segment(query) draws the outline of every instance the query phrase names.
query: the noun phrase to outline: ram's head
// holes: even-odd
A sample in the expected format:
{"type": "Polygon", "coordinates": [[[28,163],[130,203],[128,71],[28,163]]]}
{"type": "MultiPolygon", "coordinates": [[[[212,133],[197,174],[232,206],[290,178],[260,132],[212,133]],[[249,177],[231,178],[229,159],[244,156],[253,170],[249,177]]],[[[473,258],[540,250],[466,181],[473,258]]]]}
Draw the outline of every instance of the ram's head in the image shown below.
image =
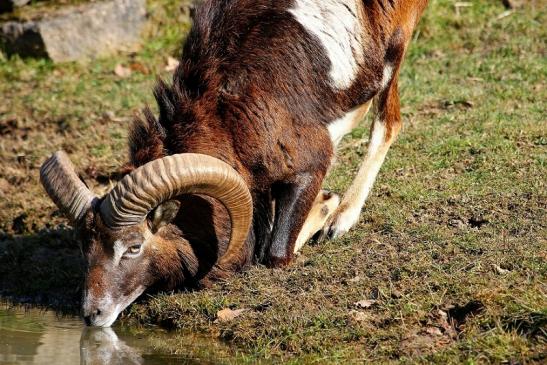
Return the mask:
{"type": "Polygon", "coordinates": [[[41,181],[49,195],[59,208],[67,214],[79,234],[86,263],[86,279],[83,296],[83,316],[88,325],[108,327],[115,321],[120,312],[151,286],[163,279],[157,275],[162,266],[178,258],[174,243],[160,236],[161,230],[176,217],[179,206],[176,197],[183,194],[198,194],[207,195],[220,201],[229,213],[232,227],[229,245],[218,264],[227,263],[242,250],[252,219],[252,205],[250,193],[243,179],[231,166],[213,157],[196,154],[179,154],[155,160],[135,170],[126,176],[103,198],[96,197],[78,177],[72,164],[63,151],[56,153],[43,164],[41,171],[41,181]]]}

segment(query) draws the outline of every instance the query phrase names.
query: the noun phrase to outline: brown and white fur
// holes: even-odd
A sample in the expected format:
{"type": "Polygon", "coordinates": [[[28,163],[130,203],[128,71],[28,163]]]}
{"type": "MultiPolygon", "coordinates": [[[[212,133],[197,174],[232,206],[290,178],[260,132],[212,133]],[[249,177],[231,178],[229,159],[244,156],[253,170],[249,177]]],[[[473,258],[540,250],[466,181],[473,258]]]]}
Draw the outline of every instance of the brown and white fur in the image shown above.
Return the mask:
{"type": "Polygon", "coordinates": [[[318,38],[330,61],[330,86],[339,92],[339,97],[349,98],[349,107],[342,116],[328,122],[327,126],[334,150],[344,136],[353,129],[369,110],[373,101],[376,103],[374,119],[371,130],[367,153],[354,180],[337,209],[329,216],[323,229],[322,237],[334,238],[342,235],[348,231],[358,222],[361,210],[370,192],[389,149],[401,129],[401,121],[398,91],[398,77],[404,54],[411,38],[412,32],[428,1],[349,1],[341,0],[317,1],[297,0],[296,5],[290,11],[309,33],[314,35],[318,38]]]}
{"type": "Polygon", "coordinates": [[[84,302],[84,313],[90,324],[109,326],[126,306],[145,290],[151,288],[171,290],[181,286],[200,286],[257,262],[277,267],[290,263],[295,253],[319,230],[326,237],[339,237],[355,225],[388,151],[401,129],[398,83],[400,68],[413,31],[428,0],[205,0],[199,7],[171,86],[160,82],[155,91],[160,117],[154,117],[149,109],[145,110],[145,120],[134,125],[130,135],[130,168],[136,168],[166,156],[191,153],[211,156],[231,166],[242,178],[252,195],[253,221],[243,249],[228,262],[216,262],[226,250],[230,229],[226,211],[218,201],[202,196],[177,197],[177,202],[160,206],[141,224],[114,231],[103,224],[100,212],[92,208],[80,224],[88,269],[84,302]],[[366,114],[373,104],[375,113],[368,150],[354,181],[340,202],[338,196],[320,190],[338,144],[366,114]]]}
{"type": "MultiPolygon", "coordinates": [[[[222,0],[205,2],[197,11],[195,24],[184,49],[181,65],[177,71],[171,88],[161,84],[156,93],[160,107],[160,123],[168,132],[163,144],[168,153],[201,152],[218,157],[232,164],[247,180],[252,188],[255,202],[255,257],[260,261],[275,265],[289,263],[295,250],[299,249],[322,223],[324,236],[334,238],[346,233],[357,221],[390,146],[401,129],[398,90],[399,71],[414,28],[426,5],[427,0],[279,0],[222,0]],[[318,191],[333,158],[333,154],[342,137],[351,131],[375,102],[375,115],[367,154],[353,183],[337,208],[338,198],[318,191]],[[270,201],[275,201],[276,211],[272,218],[265,215],[270,201]],[[271,222],[272,226],[258,229],[256,222],[271,222]],[[311,209],[315,202],[324,209],[311,209]]],[[[148,156],[144,162],[162,155],[148,156]]]]}

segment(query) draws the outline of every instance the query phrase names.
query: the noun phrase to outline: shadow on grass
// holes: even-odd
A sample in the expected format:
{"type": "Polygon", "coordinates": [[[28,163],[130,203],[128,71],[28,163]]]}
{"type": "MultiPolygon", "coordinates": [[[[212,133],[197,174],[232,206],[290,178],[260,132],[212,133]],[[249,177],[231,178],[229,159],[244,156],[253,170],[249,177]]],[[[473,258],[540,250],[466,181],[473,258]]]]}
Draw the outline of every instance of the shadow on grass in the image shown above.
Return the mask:
{"type": "Polygon", "coordinates": [[[77,241],[74,238],[74,230],[61,228],[53,230],[45,230],[32,234],[0,237],[0,297],[14,304],[27,305],[33,305],[52,309],[58,312],[69,314],[77,314],[80,303],[80,296],[83,279],[83,272],[84,264],[77,241]]]}
{"type": "Polygon", "coordinates": [[[542,312],[524,312],[512,315],[503,316],[501,320],[502,328],[508,331],[515,331],[521,336],[544,343],[547,343],[547,310],[543,310],[542,312]]]}

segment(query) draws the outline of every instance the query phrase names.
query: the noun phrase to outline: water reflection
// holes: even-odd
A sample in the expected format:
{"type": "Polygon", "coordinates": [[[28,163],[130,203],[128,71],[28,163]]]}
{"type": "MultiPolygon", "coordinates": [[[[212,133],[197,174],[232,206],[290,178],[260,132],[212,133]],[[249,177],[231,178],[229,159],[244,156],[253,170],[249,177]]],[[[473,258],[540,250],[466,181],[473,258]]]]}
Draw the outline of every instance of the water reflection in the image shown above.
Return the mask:
{"type": "Polygon", "coordinates": [[[16,364],[27,365],[55,364],[110,365],[125,364],[134,365],[185,364],[215,364],[225,362],[230,358],[230,351],[226,346],[209,338],[171,334],[158,330],[130,328],[109,329],[85,328],[77,317],[58,317],[55,313],[36,309],[28,310],[5,308],[0,304],[0,365],[16,364]]]}
{"type": "Polygon", "coordinates": [[[81,322],[74,319],[66,318],[59,320],[52,312],[34,310],[30,311],[17,311],[0,309],[0,364],[53,364],[58,363],[75,364],[79,363],[79,340],[81,333],[81,322]]]}
{"type": "Polygon", "coordinates": [[[110,328],[103,329],[91,328],[87,328],[83,330],[80,342],[80,353],[81,365],[96,365],[111,364],[116,365],[120,364],[136,365],[140,365],[144,364],[144,360],[139,351],[135,348],[128,346],[124,341],[120,340],[116,333],[110,328]]]}

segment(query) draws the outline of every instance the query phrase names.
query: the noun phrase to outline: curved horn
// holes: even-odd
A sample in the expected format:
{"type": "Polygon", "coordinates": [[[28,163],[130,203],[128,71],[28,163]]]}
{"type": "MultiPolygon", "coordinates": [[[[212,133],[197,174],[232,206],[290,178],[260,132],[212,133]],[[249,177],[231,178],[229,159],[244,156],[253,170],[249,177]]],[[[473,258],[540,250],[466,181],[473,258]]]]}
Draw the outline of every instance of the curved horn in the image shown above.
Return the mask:
{"type": "Polygon", "coordinates": [[[73,165],[64,151],[58,151],[45,161],[40,170],[40,178],[41,182],[48,194],[57,206],[63,211],[75,222],[79,222],[82,218],[91,207],[93,202],[97,198],[85,185],[80,179],[76,173],[73,165]]]}
{"type": "Polygon", "coordinates": [[[245,242],[252,219],[252,199],[246,184],[242,178],[231,166],[220,160],[207,155],[186,153],[161,158],[142,166],[123,178],[108,195],[101,205],[101,214],[106,224],[114,229],[141,223],[153,209],[163,202],[182,194],[202,194],[210,196],[220,201],[227,209],[231,218],[232,228],[230,242],[226,252],[221,260],[221,264],[229,262],[232,257],[238,254],[245,242]]]}

